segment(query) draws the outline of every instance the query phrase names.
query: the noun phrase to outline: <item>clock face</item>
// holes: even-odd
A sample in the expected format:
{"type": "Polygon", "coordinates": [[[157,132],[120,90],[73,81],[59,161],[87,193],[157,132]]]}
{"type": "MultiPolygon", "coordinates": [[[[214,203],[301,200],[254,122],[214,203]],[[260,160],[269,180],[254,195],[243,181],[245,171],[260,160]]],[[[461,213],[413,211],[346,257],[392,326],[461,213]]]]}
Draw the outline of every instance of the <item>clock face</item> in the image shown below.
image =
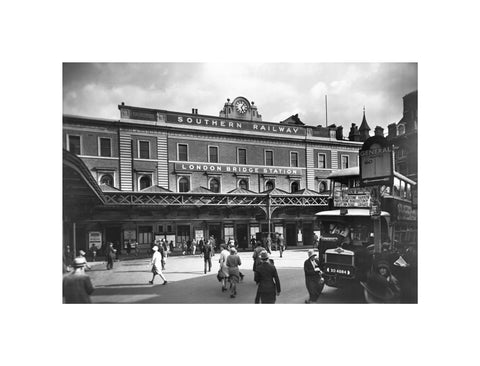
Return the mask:
{"type": "Polygon", "coordinates": [[[246,101],[240,100],[236,102],[235,105],[236,110],[240,113],[243,114],[247,111],[247,106],[245,102],[246,101]]]}

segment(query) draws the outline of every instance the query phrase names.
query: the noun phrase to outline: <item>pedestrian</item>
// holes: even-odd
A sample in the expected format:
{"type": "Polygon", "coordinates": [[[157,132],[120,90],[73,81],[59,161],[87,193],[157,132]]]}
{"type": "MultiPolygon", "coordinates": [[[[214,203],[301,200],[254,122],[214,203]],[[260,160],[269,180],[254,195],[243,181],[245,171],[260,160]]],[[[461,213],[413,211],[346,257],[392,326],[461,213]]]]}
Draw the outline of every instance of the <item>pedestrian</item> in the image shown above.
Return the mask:
{"type": "Polygon", "coordinates": [[[127,248],[126,249],[127,255],[129,255],[131,251],[132,247],[131,242],[131,240],[128,240],[127,244],[127,248]]]}
{"type": "Polygon", "coordinates": [[[192,243],[190,239],[187,242],[187,254],[191,254],[192,252],[192,243]]]}
{"type": "Polygon", "coordinates": [[[92,257],[92,262],[95,262],[96,261],[97,249],[96,245],[92,245],[90,251],[91,249],[92,257]]]}
{"type": "Polygon", "coordinates": [[[79,253],[79,257],[84,258],[85,260],[85,269],[91,270],[91,268],[86,259],[86,252],[82,250],[80,250],[79,253]]]}
{"type": "Polygon", "coordinates": [[[181,243],[182,251],[182,255],[185,255],[187,250],[187,244],[185,240],[184,239],[181,243]]]}
{"type": "Polygon", "coordinates": [[[94,289],[90,277],[84,273],[84,267],[86,262],[84,257],[78,257],[73,260],[73,272],[64,275],[63,280],[63,295],[64,303],[91,303],[90,295],[93,293],[94,289]]]}
{"type": "Polygon", "coordinates": [[[230,253],[226,250],[226,246],[225,244],[221,244],[220,249],[221,249],[219,261],[220,265],[219,275],[221,276],[222,289],[222,293],[223,292],[227,291],[226,283],[229,275],[228,268],[226,264],[227,257],[228,257],[230,253]]]}
{"type": "Polygon", "coordinates": [[[211,243],[213,251],[212,249],[212,256],[214,256],[215,252],[215,251],[217,248],[217,244],[215,239],[213,235],[211,235],[210,238],[211,243]]]}
{"type": "Polygon", "coordinates": [[[134,244],[132,245],[135,251],[135,256],[138,256],[139,254],[139,245],[137,241],[136,240],[132,243],[134,244]]]}
{"type": "Polygon", "coordinates": [[[323,289],[324,285],[324,281],[322,277],[322,272],[320,268],[320,263],[313,249],[308,249],[308,259],[304,263],[304,268],[306,285],[309,295],[309,299],[305,300],[305,303],[310,304],[308,303],[316,302],[319,296],[323,289]]]}
{"type": "Polygon", "coordinates": [[[258,285],[255,303],[276,303],[276,296],[280,296],[281,289],[280,282],[276,268],[273,263],[274,262],[269,261],[269,256],[267,251],[263,250],[259,255],[261,262],[257,267],[255,273],[255,281],[258,285]]]}
{"type": "Polygon", "coordinates": [[[319,247],[319,236],[314,232],[313,242],[312,249],[317,249],[318,251],[319,247]]]}
{"type": "Polygon", "coordinates": [[[169,250],[169,248],[165,239],[161,239],[161,244],[164,250],[164,255],[165,259],[168,258],[169,250]]]}
{"type": "Polygon", "coordinates": [[[174,244],[172,239],[169,243],[170,252],[173,252],[174,250],[174,244]]]}
{"type": "Polygon", "coordinates": [[[203,238],[204,237],[200,238],[199,242],[198,243],[198,248],[200,252],[200,253],[204,253],[204,248],[205,244],[203,238]]]}
{"type": "Polygon", "coordinates": [[[153,253],[150,265],[152,266],[151,271],[153,275],[152,280],[148,282],[151,284],[155,283],[154,282],[155,276],[158,275],[164,280],[163,285],[167,285],[167,281],[161,270],[162,262],[161,264],[162,258],[161,254],[158,250],[160,249],[159,248],[156,244],[152,247],[153,253]]]}
{"type": "Polygon", "coordinates": [[[212,248],[208,241],[207,244],[202,246],[202,250],[204,262],[204,274],[208,273],[207,272],[207,266],[208,268],[208,272],[210,272],[212,267],[211,254],[212,248]]]}
{"type": "Polygon", "coordinates": [[[191,246],[192,250],[192,254],[195,255],[197,246],[197,242],[195,238],[193,238],[192,241],[191,246]]]}
{"type": "Polygon", "coordinates": [[[162,271],[165,270],[166,259],[165,250],[161,242],[160,241],[160,245],[157,245],[159,253],[160,253],[161,257],[161,265],[162,271]]]}
{"type": "Polygon", "coordinates": [[[270,233],[267,237],[266,242],[266,251],[269,253],[267,254],[271,254],[272,240],[270,236],[270,233]]]}
{"type": "Polygon", "coordinates": [[[392,275],[389,264],[385,261],[379,261],[373,268],[372,272],[368,274],[366,282],[361,282],[361,284],[364,288],[364,294],[367,303],[399,303],[401,292],[398,279],[392,275]]]}
{"type": "Polygon", "coordinates": [[[252,256],[253,260],[253,269],[254,273],[256,270],[256,266],[261,263],[260,254],[263,251],[265,251],[265,249],[262,245],[262,243],[261,241],[257,241],[256,244],[257,246],[254,251],[252,256]]]}
{"type": "Polygon", "coordinates": [[[256,240],[254,236],[251,236],[250,245],[251,243],[252,250],[255,250],[256,246],[256,240]]]}
{"type": "Polygon", "coordinates": [[[107,270],[113,269],[113,263],[116,256],[116,254],[117,250],[113,247],[113,243],[111,242],[109,242],[108,246],[106,249],[107,268],[107,270]]]}
{"type": "Polygon", "coordinates": [[[226,264],[228,268],[228,272],[230,285],[230,289],[231,293],[230,298],[234,298],[237,294],[237,285],[240,279],[240,274],[239,267],[241,264],[241,258],[237,255],[237,251],[234,247],[230,247],[230,255],[227,257],[226,264]]]}
{"type": "Polygon", "coordinates": [[[72,269],[72,266],[74,258],[74,254],[71,250],[69,245],[66,245],[64,255],[66,270],[69,271],[72,269]]]}
{"type": "Polygon", "coordinates": [[[284,240],[281,233],[279,233],[278,236],[277,241],[277,245],[278,249],[280,252],[280,257],[284,256],[283,255],[284,247],[284,240]]]}

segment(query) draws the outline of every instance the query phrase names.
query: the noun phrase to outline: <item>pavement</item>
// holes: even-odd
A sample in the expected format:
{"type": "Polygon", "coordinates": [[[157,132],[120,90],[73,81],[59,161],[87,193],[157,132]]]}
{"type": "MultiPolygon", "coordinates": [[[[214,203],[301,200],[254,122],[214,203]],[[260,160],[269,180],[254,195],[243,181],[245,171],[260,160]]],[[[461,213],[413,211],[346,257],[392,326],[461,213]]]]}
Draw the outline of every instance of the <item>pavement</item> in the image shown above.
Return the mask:
{"type": "MultiPolygon", "coordinates": [[[[257,287],[253,279],[253,265],[252,252],[238,252],[242,262],[240,270],[245,276],[237,287],[237,296],[232,299],[229,292],[221,292],[221,283],[217,280],[216,275],[219,268],[219,256],[218,252],[212,259],[212,271],[204,274],[204,267],[203,255],[197,255],[171,256],[166,259],[166,267],[163,272],[169,284],[162,286],[163,280],[156,275],[154,285],[148,283],[152,277],[150,262],[150,258],[135,257],[131,254],[115,262],[113,270],[106,270],[106,262],[89,263],[92,268],[86,272],[90,277],[95,288],[94,292],[91,297],[93,303],[129,303],[202,304],[253,304],[257,287]]],[[[308,247],[304,249],[290,249],[284,252],[281,259],[278,251],[273,251],[269,258],[273,259],[279,275],[282,290],[277,299],[277,304],[303,304],[308,295],[305,285],[303,264],[307,256],[308,247]]],[[[363,295],[359,287],[340,289],[325,287],[317,303],[365,303],[363,295]]]]}

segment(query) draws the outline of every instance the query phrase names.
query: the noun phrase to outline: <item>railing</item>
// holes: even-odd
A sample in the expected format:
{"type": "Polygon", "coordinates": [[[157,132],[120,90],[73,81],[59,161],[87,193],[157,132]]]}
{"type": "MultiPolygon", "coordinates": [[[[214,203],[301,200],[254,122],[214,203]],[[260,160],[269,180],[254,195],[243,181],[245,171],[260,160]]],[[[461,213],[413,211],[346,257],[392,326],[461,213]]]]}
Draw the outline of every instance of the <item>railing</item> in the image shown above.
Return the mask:
{"type": "Polygon", "coordinates": [[[259,206],[263,207],[268,206],[272,207],[293,206],[328,206],[328,196],[284,195],[279,196],[264,194],[255,195],[251,194],[225,194],[183,193],[152,193],[130,192],[104,192],[106,206],[113,206],[135,205],[142,206],[242,206],[259,206]]]}

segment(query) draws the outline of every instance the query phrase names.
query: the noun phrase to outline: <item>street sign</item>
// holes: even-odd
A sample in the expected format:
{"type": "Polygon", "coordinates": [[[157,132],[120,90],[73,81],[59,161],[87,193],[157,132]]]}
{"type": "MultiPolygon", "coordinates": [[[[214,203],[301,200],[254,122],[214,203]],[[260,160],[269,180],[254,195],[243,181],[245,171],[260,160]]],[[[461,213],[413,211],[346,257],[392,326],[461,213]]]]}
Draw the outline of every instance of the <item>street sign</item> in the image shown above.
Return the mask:
{"type": "Polygon", "coordinates": [[[392,181],[393,173],[393,156],[391,144],[382,136],[373,136],[366,140],[359,153],[360,163],[360,176],[362,185],[385,185],[392,181]]]}

